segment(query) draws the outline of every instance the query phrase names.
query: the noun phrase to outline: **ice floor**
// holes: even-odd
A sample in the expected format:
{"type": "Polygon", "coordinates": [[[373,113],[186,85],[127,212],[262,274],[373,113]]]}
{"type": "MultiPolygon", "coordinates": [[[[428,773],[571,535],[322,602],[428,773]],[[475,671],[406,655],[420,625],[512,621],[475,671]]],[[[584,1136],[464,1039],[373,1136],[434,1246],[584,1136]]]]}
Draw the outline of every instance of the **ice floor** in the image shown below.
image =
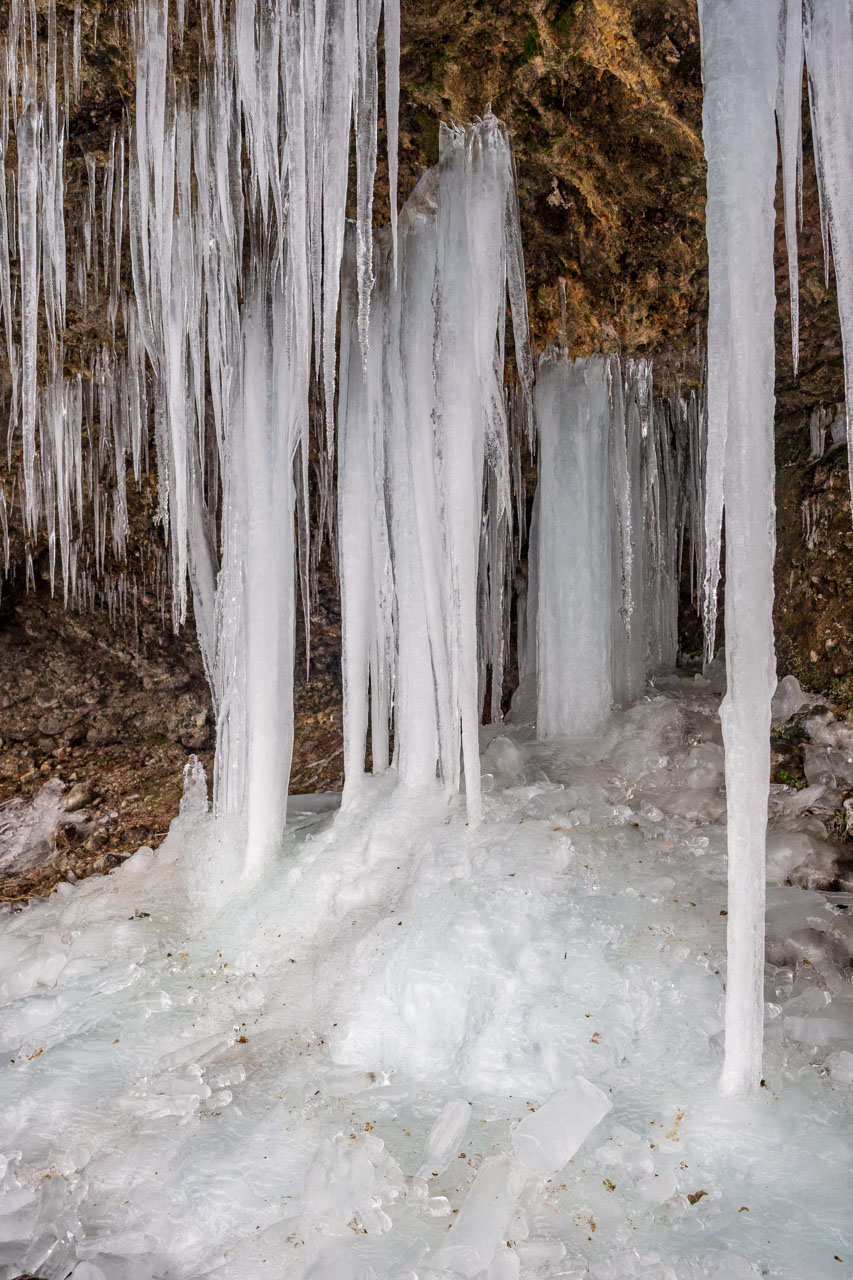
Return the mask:
{"type": "Polygon", "coordinates": [[[825,856],[818,822],[801,814],[802,795],[774,787],[770,857],[765,1086],[747,1103],[719,1098],[726,906],[721,750],[715,699],[704,682],[672,677],[633,710],[616,715],[598,742],[537,746],[521,711],[485,748],[486,822],[470,832],[461,803],[396,795],[388,779],[370,781],[357,805],[337,816],[321,801],[296,803],[277,879],[243,896],[224,869],[240,832],[212,825],[190,784],[183,814],[156,855],[144,849],[109,876],[62,887],[48,900],[0,917],[0,1179],[0,1280],[28,1271],[51,1280],[256,1279],[437,1280],[441,1277],[732,1280],[758,1275],[810,1280],[853,1276],[849,1111],[853,1076],[850,895],[783,886],[787,873],[825,856]]]}

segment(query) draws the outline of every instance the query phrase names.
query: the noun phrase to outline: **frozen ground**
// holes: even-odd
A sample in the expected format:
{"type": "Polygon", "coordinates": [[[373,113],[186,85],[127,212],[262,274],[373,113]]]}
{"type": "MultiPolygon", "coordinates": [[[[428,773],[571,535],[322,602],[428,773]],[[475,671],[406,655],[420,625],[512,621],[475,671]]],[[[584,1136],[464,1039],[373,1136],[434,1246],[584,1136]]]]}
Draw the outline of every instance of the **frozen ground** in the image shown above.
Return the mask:
{"type": "Polygon", "coordinates": [[[0,1280],[29,1271],[52,1280],[254,1279],[437,1280],[441,1277],[732,1280],[759,1275],[808,1280],[853,1276],[849,1111],[853,1076],[850,895],[783,885],[788,876],[813,884],[830,854],[804,804],[820,800],[820,778],[805,794],[773,788],[770,854],[765,1085],[749,1103],[719,1098],[726,905],[721,750],[715,697],[705,683],[672,677],[632,710],[617,715],[596,743],[536,745],[522,711],[484,750],[486,822],[469,832],[462,803],[394,794],[389,779],[370,781],[357,805],[336,818],[320,797],[294,810],[278,879],[242,896],[225,871],[238,830],[213,826],[191,780],[182,814],[158,853],[143,849],[110,876],[62,886],[51,899],[0,917],[0,1280]]]}

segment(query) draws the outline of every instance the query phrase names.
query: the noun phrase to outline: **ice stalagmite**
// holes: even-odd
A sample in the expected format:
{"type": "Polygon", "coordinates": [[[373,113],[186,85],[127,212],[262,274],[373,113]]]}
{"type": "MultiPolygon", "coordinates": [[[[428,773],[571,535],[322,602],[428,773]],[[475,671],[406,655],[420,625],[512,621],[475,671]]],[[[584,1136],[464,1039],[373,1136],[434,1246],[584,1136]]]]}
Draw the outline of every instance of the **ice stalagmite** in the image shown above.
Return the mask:
{"type": "Polygon", "coordinates": [[[612,362],[605,356],[572,361],[556,349],[541,359],[537,381],[535,407],[539,436],[538,536],[537,733],[542,738],[585,735],[599,729],[612,705],[613,535],[610,455],[612,362]]]}
{"type": "Polygon", "coordinates": [[[776,683],[772,617],[774,540],[774,197],[777,151],[774,111],[777,93],[777,35],[780,24],[780,0],[745,0],[738,6],[699,0],[705,89],[703,127],[708,168],[707,231],[709,254],[707,533],[708,559],[706,589],[712,598],[718,581],[721,511],[725,499],[726,565],[725,635],[728,690],[721,712],[725,745],[728,818],[728,959],[725,1026],[726,1044],[722,1089],[733,1094],[757,1087],[761,1072],[763,1011],[765,848],[770,760],[770,701],[776,683]]]}
{"type": "MultiPolygon", "coordinates": [[[[364,278],[357,254],[348,257],[341,328],[347,356],[342,359],[339,407],[339,532],[342,587],[347,791],[357,787],[364,765],[369,700],[374,769],[383,762],[375,744],[386,744],[392,705],[396,767],[404,786],[433,788],[439,778],[450,792],[459,786],[463,765],[469,822],[480,818],[478,609],[484,481],[488,469],[490,515],[499,531],[510,510],[509,457],[503,385],[504,320],[511,256],[518,253],[514,184],[507,134],[493,116],[467,129],[443,129],[438,172],[426,174],[400,214],[395,278],[393,234],[378,236],[371,270],[375,281],[370,326],[357,334],[359,348],[368,337],[363,366],[353,336],[356,278],[364,278]]],[[[517,338],[526,349],[526,316],[512,297],[517,338]]],[[[503,604],[497,601],[491,613],[499,631],[503,604]]],[[[492,558],[501,577],[505,564],[497,551],[492,558]]]]}

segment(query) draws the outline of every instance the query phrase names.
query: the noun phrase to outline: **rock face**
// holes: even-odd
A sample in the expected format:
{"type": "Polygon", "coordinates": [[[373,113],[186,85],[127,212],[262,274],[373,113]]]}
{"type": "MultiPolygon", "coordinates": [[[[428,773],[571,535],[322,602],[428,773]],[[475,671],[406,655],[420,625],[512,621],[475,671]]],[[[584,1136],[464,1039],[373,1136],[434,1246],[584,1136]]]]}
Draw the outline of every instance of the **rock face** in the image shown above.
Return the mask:
{"type": "Polygon", "coordinates": [[[566,280],[566,328],[570,348],[579,355],[602,350],[681,356],[695,344],[707,288],[704,234],[704,160],[701,137],[701,71],[696,0],[512,0],[508,3],[402,0],[401,191],[407,191],[419,166],[438,159],[438,120],[465,120],[483,113],[488,104],[509,126],[515,152],[534,345],[540,348],[556,336],[560,317],[559,280],[566,280]]]}
{"type": "MultiPolygon", "coordinates": [[[[412,189],[421,169],[438,158],[439,122],[466,121],[491,107],[510,127],[515,152],[534,347],[540,351],[563,329],[575,354],[606,350],[654,356],[658,384],[697,383],[707,298],[699,31],[694,0],[402,0],[400,200],[412,189]]],[[[127,617],[113,628],[104,613],[81,615],[50,599],[36,553],[36,592],[4,591],[0,620],[0,800],[31,792],[49,776],[89,791],[96,824],[67,863],[72,872],[141,843],[157,843],[177,808],[182,763],[191,750],[209,762],[214,737],[210,704],[191,621],[177,637],[162,626],[156,604],[140,606],[137,626],[127,617]]],[[[825,279],[814,173],[807,124],[803,226],[800,250],[802,343],[798,378],[791,363],[787,268],[780,217],[777,248],[778,551],[776,620],[779,670],[845,701],[853,700],[853,543],[844,445],[834,444],[828,423],[823,456],[813,458],[808,423],[816,405],[833,414],[843,393],[840,333],[832,279],[825,279]]],[[[308,679],[303,645],[297,661],[294,791],[327,789],[341,784],[340,623],[335,577],[326,561],[312,618],[312,665],[308,679]]],[[[133,98],[133,70],[128,43],[103,0],[82,0],[83,79],[81,100],[73,110],[67,166],[69,185],[85,189],[85,152],[104,160],[112,130],[133,98]]],[[[161,535],[151,524],[157,497],[152,473],[138,489],[128,476],[132,554],[145,561],[161,535]]],[[[96,307],[85,318],[69,314],[65,362],[73,369],[82,352],[105,339],[96,307]]],[[[189,33],[178,57],[192,81],[198,5],[188,0],[189,33]]],[[[387,174],[380,164],[374,213],[381,223],[388,214],[387,174]]],[[[10,546],[22,582],[23,542],[13,509],[10,546]]],[[[59,26],[71,30],[72,0],[56,0],[59,26]]],[[[683,648],[694,651],[700,641],[686,609],[683,648]]],[[[0,403],[8,391],[8,369],[0,361],[0,403]]]]}

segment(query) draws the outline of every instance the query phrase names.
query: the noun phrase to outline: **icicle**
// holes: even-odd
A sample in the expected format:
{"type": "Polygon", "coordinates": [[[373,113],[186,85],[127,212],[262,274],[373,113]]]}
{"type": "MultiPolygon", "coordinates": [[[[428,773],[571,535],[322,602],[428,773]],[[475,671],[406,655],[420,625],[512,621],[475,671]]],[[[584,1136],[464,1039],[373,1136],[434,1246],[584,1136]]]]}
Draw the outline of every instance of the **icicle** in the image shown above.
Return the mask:
{"type": "Polygon", "coordinates": [[[378,114],[378,78],[376,44],[382,0],[358,0],[358,64],[355,121],[358,164],[357,175],[357,261],[359,306],[358,325],[363,362],[367,358],[370,297],[373,286],[372,219],[373,185],[376,166],[376,133],[378,114]]]}
{"type": "Polygon", "coordinates": [[[25,529],[34,537],[36,530],[34,496],[35,474],[37,382],[37,331],[39,288],[38,184],[39,168],[39,138],[40,122],[35,99],[35,87],[31,73],[26,71],[23,88],[23,106],[16,125],[16,135],[18,158],[18,252],[20,269],[22,385],[22,431],[25,501],[25,529]]]}
{"type": "Polygon", "coordinates": [[[3,551],[4,559],[4,574],[8,577],[10,564],[10,542],[8,513],[4,488],[0,484],[0,530],[2,530],[3,551]]]}
{"type": "Polygon", "coordinates": [[[611,360],[611,469],[617,536],[614,540],[613,599],[614,617],[612,675],[614,700],[623,706],[636,701],[642,693],[645,681],[643,657],[643,516],[641,462],[641,412],[637,400],[646,388],[651,389],[651,366],[645,361],[628,363],[623,384],[618,359],[611,360]]]}
{"type": "Polygon", "coordinates": [[[75,0],[73,22],[73,94],[75,102],[79,102],[81,81],[81,66],[82,44],[81,38],[82,8],[81,0],[75,0]]]}
{"type": "Polygon", "coordinates": [[[799,352],[799,315],[797,217],[798,194],[801,183],[802,155],[802,91],[804,56],[803,35],[803,0],[783,0],[779,33],[779,75],[777,87],[776,112],[782,155],[785,231],[789,272],[792,353],[794,377],[797,377],[799,352]]]}
{"type": "Polygon", "coordinates": [[[853,12],[847,4],[818,3],[814,0],[805,0],[805,45],[824,237],[824,250],[828,272],[828,252],[831,245],[835,274],[844,353],[846,411],[851,500],[853,505],[853,333],[853,216],[851,212],[853,161],[853,83],[849,72],[853,61],[853,12]]]}
{"type": "Polygon", "coordinates": [[[777,54],[781,0],[744,0],[738,9],[700,0],[704,90],[703,128],[708,166],[707,230],[709,253],[708,404],[706,639],[712,645],[720,548],[720,514],[726,498],[726,659],[728,691],[721,709],[725,747],[728,820],[728,961],[726,1003],[726,1053],[721,1087],[730,1094],[756,1088],[761,1072],[763,1016],[765,845],[770,759],[770,702],[775,684],[772,619],[774,528],[774,196],[777,148],[774,115],[778,81],[777,54]]]}
{"type": "Polygon", "coordinates": [[[395,282],[397,278],[398,239],[397,210],[399,107],[400,88],[399,77],[400,45],[400,0],[384,0],[385,89],[390,210],[393,251],[393,270],[395,282]]]}
{"type": "Polygon", "coordinates": [[[513,179],[507,135],[492,116],[467,130],[443,130],[438,173],[426,173],[399,216],[397,286],[391,230],[376,241],[374,297],[369,317],[365,360],[356,312],[360,240],[347,258],[342,325],[344,337],[339,398],[339,528],[345,683],[345,731],[348,792],[363,772],[370,690],[373,756],[387,723],[388,689],[393,686],[396,766],[403,786],[429,788],[439,776],[448,792],[459,787],[463,760],[468,821],[480,818],[478,683],[484,660],[492,665],[492,713],[499,718],[507,602],[504,595],[511,494],[505,396],[501,384],[508,271],[506,209],[513,179]],[[489,500],[484,534],[483,496],[487,464],[489,500]]]}

